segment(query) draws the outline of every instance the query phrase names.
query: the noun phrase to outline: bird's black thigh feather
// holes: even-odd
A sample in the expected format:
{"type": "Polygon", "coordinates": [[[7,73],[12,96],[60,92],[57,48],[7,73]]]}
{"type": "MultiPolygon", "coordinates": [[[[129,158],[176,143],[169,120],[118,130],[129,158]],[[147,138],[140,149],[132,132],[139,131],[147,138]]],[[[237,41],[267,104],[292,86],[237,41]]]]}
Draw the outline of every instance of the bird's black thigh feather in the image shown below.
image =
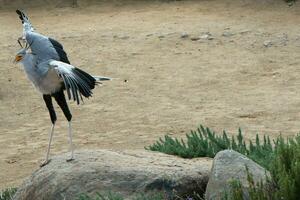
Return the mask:
{"type": "Polygon", "coordinates": [[[58,104],[62,110],[64,114],[68,121],[71,121],[72,117],[71,113],[68,107],[68,104],[67,104],[63,90],[61,90],[51,95],[55,98],[55,99],[58,104]]]}
{"type": "Polygon", "coordinates": [[[55,111],[53,106],[52,101],[51,95],[45,95],[44,93],[43,98],[44,100],[48,109],[50,116],[52,124],[56,124],[55,123],[57,119],[55,111]]]}

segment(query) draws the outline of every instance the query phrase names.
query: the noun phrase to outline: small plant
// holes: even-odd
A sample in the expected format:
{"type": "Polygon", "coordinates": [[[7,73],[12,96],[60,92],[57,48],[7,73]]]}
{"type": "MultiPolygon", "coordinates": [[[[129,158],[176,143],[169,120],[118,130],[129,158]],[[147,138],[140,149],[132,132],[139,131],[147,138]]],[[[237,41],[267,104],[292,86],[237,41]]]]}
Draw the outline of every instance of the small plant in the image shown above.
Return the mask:
{"type": "Polygon", "coordinates": [[[0,193],[0,200],[12,200],[15,193],[16,193],[17,189],[15,188],[10,188],[5,190],[1,192],[0,193]]]}
{"type": "Polygon", "coordinates": [[[272,163],[271,172],[276,185],[277,190],[276,195],[277,199],[298,200],[300,199],[300,190],[299,192],[300,186],[300,135],[297,135],[294,139],[290,139],[286,142],[281,138],[278,142],[276,150],[276,155],[272,163]]]}
{"type": "Polygon", "coordinates": [[[262,181],[255,183],[253,176],[249,171],[247,166],[244,167],[246,167],[247,175],[247,179],[249,187],[245,189],[239,180],[232,180],[230,183],[229,190],[224,192],[224,196],[223,196],[222,200],[242,200],[246,199],[257,200],[275,200],[275,190],[274,183],[267,175],[266,177],[266,181],[264,184],[262,181]]]}
{"type": "MultiPolygon", "coordinates": [[[[186,142],[182,139],[173,138],[167,135],[162,140],[161,138],[156,142],[148,147],[146,147],[147,150],[158,151],[169,154],[173,155],[177,155],[184,158],[207,157],[213,157],[220,151],[227,149],[231,149],[236,151],[247,156],[261,165],[267,169],[269,169],[270,162],[274,156],[274,149],[272,145],[269,137],[265,136],[263,138],[263,142],[261,142],[259,137],[260,136],[256,135],[256,139],[254,144],[251,140],[247,146],[240,128],[236,137],[232,136],[231,139],[226,132],[225,130],[221,136],[220,136],[208,128],[201,125],[197,130],[193,130],[188,134],[186,134],[186,142]]],[[[276,140],[274,143],[278,143],[276,140]]]]}
{"type": "Polygon", "coordinates": [[[90,195],[85,194],[81,194],[78,199],[79,200],[122,200],[124,199],[120,194],[109,191],[109,192],[103,194],[99,193],[96,194],[95,197],[91,197],[90,195]]]}
{"type": "MultiPolygon", "coordinates": [[[[105,194],[98,193],[93,197],[90,196],[85,194],[81,194],[78,199],[79,200],[124,200],[124,197],[117,193],[113,192],[109,191],[111,192],[103,193],[105,194]]],[[[135,200],[163,200],[164,198],[163,194],[161,193],[151,193],[147,194],[140,194],[132,198],[135,200]]]]}
{"type": "MultiPolygon", "coordinates": [[[[186,135],[186,141],[171,137],[167,135],[152,145],[145,148],[149,150],[158,151],[186,158],[203,157],[214,157],[220,150],[231,149],[247,156],[271,172],[271,178],[267,179],[265,184],[264,182],[254,183],[253,177],[248,172],[248,180],[249,186],[247,194],[251,200],[300,200],[300,134],[292,138],[285,140],[280,136],[271,143],[270,138],[264,135],[262,143],[258,135],[256,135],[255,143],[251,141],[247,144],[245,141],[241,130],[239,129],[237,136],[229,138],[225,130],[221,136],[216,134],[208,128],[201,126],[196,130],[186,135]]],[[[237,180],[232,182],[230,191],[224,194],[224,200],[240,200],[244,199],[244,189],[241,183],[237,180]]]]}
{"type": "Polygon", "coordinates": [[[161,193],[152,193],[148,194],[140,194],[138,195],[134,198],[132,199],[137,200],[163,200],[165,199],[163,194],[161,193]]]}
{"type": "MultiPolygon", "coordinates": [[[[277,140],[275,148],[273,160],[271,160],[270,168],[272,179],[273,180],[267,179],[266,183],[260,182],[255,184],[252,176],[247,170],[248,177],[248,181],[249,185],[248,192],[249,199],[254,200],[300,200],[300,190],[299,192],[300,184],[300,135],[297,135],[294,139],[289,139],[286,141],[281,137],[277,140]]],[[[243,186],[236,180],[231,183],[231,187],[229,192],[225,192],[223,199],[226,200],[244,200],[243,195],[245,195],[243,186]]]]}

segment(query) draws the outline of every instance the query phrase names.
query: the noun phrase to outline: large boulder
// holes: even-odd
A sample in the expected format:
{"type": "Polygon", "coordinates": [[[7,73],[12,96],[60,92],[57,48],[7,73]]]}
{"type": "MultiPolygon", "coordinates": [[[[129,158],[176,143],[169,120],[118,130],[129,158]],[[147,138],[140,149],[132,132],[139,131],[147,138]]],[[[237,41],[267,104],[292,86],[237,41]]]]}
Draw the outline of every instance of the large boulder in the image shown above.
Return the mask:
{"type": "Polygon", "coordinates": [[[212,159],[207,158],[185,159],[156,152],[142,150],[136,151],[129,151],[90,150],[88,151],[77,151],[75,155],[75,160],[71,162],[66,162],[67,154],[64,154],[53,157],[50,163],[34,172],[19,188],[15,196],[14,200],[31,200],[35,199],[52,200],[74,200],[82,193],[88,194],[93,196],[96,192],[105,192],[109,191],[119,193],[125,197],[130,199],[138,193],[143,193],[161,191],[170,198],[175,194],[183,197],[191,195],[195,192],[203,193],[207,184],[212,163],[212,159]]]}
{"type": "Polygon", "coordinates": [[[233,180],[238,180],[241,184],[244,189],[244,199],[248,199],[247,187],[249,189],[249,183],[247,177],[248,174],[251,174],[253,177],[253,181],[256,183],[262,181],[264,184],[269,176],[270,178],[270,173],[265,169],[247,157],[235,151],[231,150],[225,150],[217,153],[214,159],[209,181],[207,186],[205,195],[205,199],[210,200],[217,200],[222,199],[222,197],[225,193],[225,191],[230,191],[230,187],[233,180]],[[246,169],[246,165],[248,169],[248,173],[246,169]]]}

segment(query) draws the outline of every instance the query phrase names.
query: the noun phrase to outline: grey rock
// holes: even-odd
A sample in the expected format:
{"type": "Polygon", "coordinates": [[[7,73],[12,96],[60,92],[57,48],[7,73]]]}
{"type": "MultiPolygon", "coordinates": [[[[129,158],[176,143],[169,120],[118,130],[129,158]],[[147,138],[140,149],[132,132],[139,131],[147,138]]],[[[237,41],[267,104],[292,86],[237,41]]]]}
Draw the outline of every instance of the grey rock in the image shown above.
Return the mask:
{"type": "Polygon", "coordinates": [[[130,199],[138,193],[142,193],[162,191],[171,197],[175,190],[176,195],[182,196],[192,194],[194,190],[200,192],[206,187],[212,163],[212,159],[207,158],[185,159],[156,152],[142,150],[138,151],[121,151],[96,150],[92,151],[81,151],[76,152],[74,161],[70,162],[66,162],[67,154],[55,156],[50,163],[44,167],[37,170],[29,177],[24,182],[19,188],[15,196],[14,200],[31,200],[35,199],[52,200],[73,200],[77,198],[79,194],[86,193],[84,194],[93,195],[97,192],[105,192],[109,191],[116,192],[130,199]]]}
{"type": "Polygon", "coordinates": [[[184,38],[188,38],[189,36],[189,34],[185,32],[181,33],[181,36],[179,37],[184,38]]]}
{"type": "Polygon", "coordinates": [[[118,39],[120,39],[125,40],[131,38],[127,35],[114,35],[113,38],[118,39]]]}
{"type": "Polygon", "coordinates": [[[192,41],[205,40],[212,40],[215,38],[210,34],[212,33],[207,32],[205,33],[204,33],[199,36],[195,37],[196,36],[192,37],[191,38],[192,41]]]}
{"type": "Polygon", "coordinates": [[[193,42],[194,41],[200,40],[200,37],[198,36],[193,36],[190,38],[193,42]]]}
{"type": "Polygon", "coordinates": [[[263,42],[263,45],[266,47],[271,47],[273,45],[272,41],[268,40],[267,40],[263,42]]]}
{"type": "Polygon", "coordinates": [[[230,37],[234,35],[234,33],[227,31],[226,31],[221,35],[225,37],[230,37]]]}
{"type": "Polygon", "coordinates": [[[231,150],[225,150],[218,153],[217,154],[214,159],[212,168],[208,184],[206,189],[205,198],[208,200],[217,200],[222,199],[222,194],[223,196],[225,191],[229,191],[230,187],[230,183],[233,180],[239,180],[245,189],[244,194],[245,199],[247,199],[247,192],[246,190],[249,186],[247,176],[246,166],[248,167],[249,173],[253,175],[254,182],[259,182],[261,181],[266,182],[266,176],[270,177],[270,173],[262,167],[247,157],[235,151],[231,150]]]}
{"type": "Polygon", "coordinates": [[[247,30],[243,30],[239,32],[239,33],[243,35],[251,32],[251,30],[249,30],[245,29],[247,30]]]}
{"type": "Polygon", "coordinates": [[[199,38],[203,40],[212,40],[215,38],[213,37],[212,36],[209,32],[202,34],[199,38]]]}

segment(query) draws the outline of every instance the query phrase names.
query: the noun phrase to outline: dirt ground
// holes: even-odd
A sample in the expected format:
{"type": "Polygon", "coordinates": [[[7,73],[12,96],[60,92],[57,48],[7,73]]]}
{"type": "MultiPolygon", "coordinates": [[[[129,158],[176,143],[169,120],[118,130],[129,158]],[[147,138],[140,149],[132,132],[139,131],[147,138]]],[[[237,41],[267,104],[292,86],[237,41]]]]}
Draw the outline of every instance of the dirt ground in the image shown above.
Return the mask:
{"type": "MultiPolygon", "coordinates": [[[[209,127],[218,132],[224,129],[234,134],[240,126],[250,140],[256,133],[289,136],[298,133],[300,129],[300,6],[296,4],[290,7],[281,0],[275,3],[256,1],[211,0],[213,1],[177,1],[171,2],[149,1],[115,1],[83,6],[76,8],[30,8],[26,9],[35,28],[39,32],[57,39],[64,45],[72,64],[96,75],[103,75],[117,78],[95,89],[93,98],[86,100],[84,105],[70,104],[73,116],[74,141],[77,149],[105,148],[110,149],[142,149],[167,133],[179,137],[184,137],[185,133],[201,124],[209,127]]],[[[47,146],[50,121],[47,110],[40,94],[36,92],[25,76],[21,66],[11,63],[19,47],[16,41],[22,30],[19,20],[13,9],[1,9],[0,14],[0,74],[0,189],[17,186],[38,167],[44,157],[47,146]]],[[[57,105],[58,119],[52,149],[52,155],[68,151],[67,123],[57,105]]]]}

